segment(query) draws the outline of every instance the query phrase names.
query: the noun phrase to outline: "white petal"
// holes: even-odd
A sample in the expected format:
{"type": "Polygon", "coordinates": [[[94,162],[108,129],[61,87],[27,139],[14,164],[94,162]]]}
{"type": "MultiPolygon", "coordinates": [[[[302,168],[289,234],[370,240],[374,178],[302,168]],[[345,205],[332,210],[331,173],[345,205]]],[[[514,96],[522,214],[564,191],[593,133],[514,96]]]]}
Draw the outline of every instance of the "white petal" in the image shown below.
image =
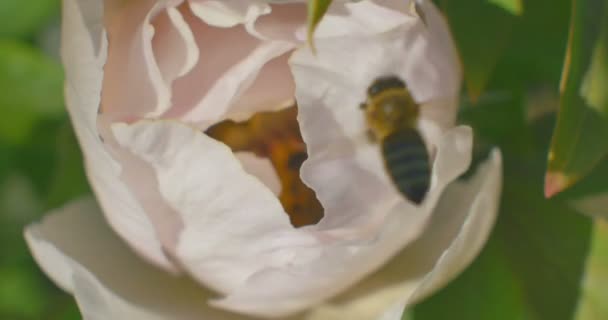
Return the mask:
{"type": "Polygon", "coordinates": [[[374,203],[374,207],[360,201],[354,204],[364,208],[351,207],[351,201],[356,201],[356,197],[351,198],[351,192],[359,192],[363,187],[366,192],[377,192],[373,187],[384,188],[383,184],[368,186],[374,182],[370,177],[349,170],[353,168],[340,161],[333,165],[333,172],[338,171],[339,179],[334,177],[331,169],[316,177],[327,176],[326,183],[334,183],[334,188],[343,188],[340,193],[345,200],[336,203],[356,212],[359,216],[351,217],[358,222],[352,222],[347,219],[350,212],[327,212],[337,207],[325,207],[325,214],[334,216],[333,220],[345,220],[333,226],[321,224],[297,230],[309,232],[323,242],[318,245],[319,251],[314,251],[315,246],[311,245],[308,251],[295,251],[303,248],[291,248],[297,253],[296,258],[288,267],[263,270],[251,276],[243,286],[237,288],[224,299],[216,301],[214,305],[233,311],[256,315],[279,317],[310,307],[346,290],[378,269],[393,257],[405,246],[418,238],[425,229],[429,216],[445,186],[468,167],[470,161],[471,139],[470,128],[459,127],[446,133],[439,147],[434,171],[443,173],[434,177],[428,199],[421,207],[415,208],[393,192],[395,198],[382,198],[382,194],[371,196],[363,194],[357,194],[374,203]],[[375,202],[376,196],[388,202],[375,202]],[[336,181],[347,181],[344,185],[336,181]]]}
{"type": "Polygon", "coordinates": [[[270,13],[270,6],[264,1],[221,0],[223,1],[205,0],[189,0],[191,9],[196,16],[209,25],[217,27],[232,27],[241,24],[246,24],[255,21],[261,15],[270,13]]]}
{"type": "Polygon", "coordinates": [[[416,19],[415,15],[410,14],[409,9],[413,0],[408,0],[398,1],[400,8],[393,8],[386,5],[387,1],[375,1],[365,0],[356,2],[352,1],[336,1],[330,8],[328,12],[318,26],[315,35],[316,39],[332,38],[369,35],[376,34],[388,31],[405,23],[414,23],[416,19]]]}
{"type": "MultiPolygon", "coordinates": [[[[384,218],[355,230],[363,239],[352,238],[353,231],[336,230],[318,231],[313,228],[293,229],[274,195],[256,179],[246,174],[226,146],[189,127],[172,122],[140,122],[132,125],[116,124],[113,130],[119,143],[153,168],[164,200],[181,215],[184,225],[176,254],[182,265],[200,281],[230,296],[213,304],[234,311],[263,316],[284,316],[311,306],[344,290],[378,268],[422,232],[428,214],[414,213],[415,217],[408,217],[407,203],[390,204],[382,218],[388,215],[385,227],[375,241],[373,237],[384,218]],[[344,272],[344,266],[350,266],[348,272],[344,272]]],[[[470,149],[470,130],[458,128],[447,134],[438,152],[435,171],[445,170],[448,163],[456,164],[455,176],[469,164],[466,154],[470,149]],[[467,150],[457,150],[463,138],[469,142],[467,150]],[[457,148],[447,152],[448,148],[457,148]]],[[[439,194],[448,180],[434,177],[434,190],[430,194],[439,194]]],[[[422,212],[430,211],[437,199],[432,199],[422,212]]],[[[456,178],[449,173],[442,175],[448,179],[456,178]]]]}
{"type": "Polygon", "coordinates": [[[120,168],[117,162],[106,152],[96,127],[96,120],[100,102],[100,96],[107,43],[104,36],[94,35],[97,29],[97,23],[102,20],[103,11],[98,10],[97,2],[72,0],[65,0],[63,4],[63,19],[62,53],[66,74],[66,102],[84,155],[88,178],[112,227],[138,252],[152,262],[167,269],[175,270],[174,266],[164,255],[154,229],[140,206],[120,179],[120,168]],[[99,36],[102,40],[101,44],[96,44],[99,36]],[[92,22],[92,29],[89,28],[88,22],[92,22]]]}
{"type": "Polygon", "coordinates": [[[130,149],[120,146],[111,132],[111,128],[112,122],[103,115],[99,115],[98,127],[104,140],[104,145],[115,161],[119,162],[120,172],[119,177],[142,209],[145,215],[152,225],[163,249],[167,252],[173,252],[177,245],[179,232],[183,229],[183,222],[180,218],[178,213],[164,200],[159,190],[159,183],[155,176],[154,171],[147,163],[132,153],[130,149]]]}
{"type": "Polygon", "coordinates": [[[72,203],[48,216],[40,223],[31,225],[25,231],[26,240],[34,257],[43,270],[61,287],[74,295],[85,320],[160,320],[164,319],[187,320],[201,319],[224,320],[248,319],[211,308],[204,302],[211,297],[212,293],[199,287],[188,279],[171,276],[139,260],[107,226],[95,202],[89,198],[72,203]]]}
{"type": "Polygon", "coordinates": [[[358,320],[380,319],[385,320],[400,320],[406,303],[410,304],[423,298],[443,286],[468,266],[477,255],[485,243],[494,224],[498,211],[502,178],[500,153],[495,150],[489,158],[478,170],[470,180],[451,184],[446,190],[433,216],[428,229],[418,240],[404,249],[392,260],[380,270],[331,302],[315,309],[306,319],[313,320],[337,320],[341,319],[358,320]]]}
{"type": "Polygon", "coordinates": [[[420,101],[426,102],[444,98],[451,98],[457,101],[451,109],[447,105],[445,113],[457,113],[458,100],[462,79],[462,68],[456,47],[451,35],[449,26],[443,16],[430,0],[417,1],[423,13],[425,24],[425,29],[412,47],[412,62],[407,71],[406,79],[410,88],[420,101]],[[421,61],[425,61],[430,67],[425,66],[421,61]]]}
{"type": "Polygon", "coordinates": [[[196,43],[200,51],[199,61],[190,72],[173,83],[173,105],[164,117],[178,118],[203,128],[227,118],[240,118],[247,117],[263,108],[275,110],[285,105],[285,101],[293,96],[293,82],[280,57],[293,48],[293,43],[281,41],[262,41],[249,34],[241,24],[230,28],[219,28],[210,26],[202,21],[192,13],[188,11],[183,13],[195,36],[196,43]],[[270,99],[269,92],[251,94],[253,90],[266,90],[271,80],[282,85],[272,91],[274,99],[270,99]],[[265,65],[276,59],[280,60],[277,65],[270,65],[270,71],[265,72],[265,65]],[[268,73],[261,85],[257,83],[257,76],[268,73]],[[233,113],[231,107],[235,108],[233,113]]]}
{"type": "MultiPolygon", "coordinates": [[[[462,76],[454,44],[449,36],[449,29],[440,14],[430,1],[420,1],[427,23],[408,12],[394,11],[366,0],[355,3],[346,3],[344,12],[331,13],[326,16],[320,25],[315,40],[318,55],[314,55],[306,48],[298,49],[291,61],[297,85],[301,89],[298,100],[307,95],[318,103],[330,104],[334,107],[339,104],[351,108],[353,112],[359,112],[356,107],[365,100],[366,89],[378,76],[393,75],[402,77],[414,97],[420,104],[447,98],[457,101],[462,76]],[[338,27],[342,22],[344,26],[338,27]]],[[[452,120],[455,116],[455,103],[448,103],[443,110],[452,120]]]]}
{"type": "MultiPolygon", "coordinates": [[[[463,183],[459,190],[455,190],[451,193],[447,193],[442,201],[443,205],[438,207],[438,215],[446,211],[448,215],[459,211],[456,205],[470,205],[469,214],[460,218],[465,218],[464,222],[455,237],[434,266],[432,272],[426,276],[422,285],[418,289],[410,302],[413,303],[422,299],[445,285],[454,278],[471,263],[481,250],[486,242],[493,227],[499,210],[500,198],[502,187],[502,159],[499,150],[494,150],[486,164],[478,170],[480,172],[468,183],[463,183]],[[465,201],[461,199],[471,199],[471,201],[465,201]]],[[[440,220],[437,226],[430,227],[428,231],[432,237],[434,232],[438,235],[446,236],[450,222],[445,216],[437,218],[440,220]]],[[[438,241],[433,243],[437,245],[438,241]]]]}
{"type": "MultiPolygon", "coordinates": [[[[64,13],[69,12],[74,12],[75,16],[70,19],[63,18],[66,20],[72,20],[68,23],[71,27],[63,26],[63,32],[73,32],[75,31],[66,30],[66,28],[71,28],[76,24],[81,24],[83,28],[80,32],[82,38],[87,40],[93,48],[92,51],[93,56],[97,57],[105,54],[104,51],[102,55],[102,46],[105,52],[106,33],[105,35],[103,15],[104,9],[109,12],[110,8],[104,8],[104,3],[96,0],[72,0],[72,3],[68,4],[68,7],[74,7],[72,8],[64,8],[64,13]],[[79,20],[81,21],[76,22],[73,20],[79,20]]],[[[62,49],[62,55],[66,55],[66,49],[62,49]]],[[[62,46],[66,42],[67,39],[62,39],[62,46]]],[[[65,21],[62,25],[66,25],[65,21]]]]}
{"type": "Polygon", "coordinates": [[[235,155],[240,162],[246,172],[256,177],[277,196],[280,194],[282,188],[280,180],[274,167],[269,159],[265,158],[261,158],[250,152],[237,152],[235,155]]]}
{"type": "Polygon", "coordinates": [[[283,248],[312,243],[312,239],[294,229],[275,195],[256,178],[246,173],[231,151],[223,144],[187,126],[172,122],[141,122],[131,125],[115,124],[113,130],[118,142],[150,166],[158,182],[160,195],[175,211],[183,222],[184,228],[180,235],[176,254],[183,266],[199,280],[220,292],[227,292],[252,274],[266,268],[281,267],[293,261],[293,253],[285,252],[283,248]]]}

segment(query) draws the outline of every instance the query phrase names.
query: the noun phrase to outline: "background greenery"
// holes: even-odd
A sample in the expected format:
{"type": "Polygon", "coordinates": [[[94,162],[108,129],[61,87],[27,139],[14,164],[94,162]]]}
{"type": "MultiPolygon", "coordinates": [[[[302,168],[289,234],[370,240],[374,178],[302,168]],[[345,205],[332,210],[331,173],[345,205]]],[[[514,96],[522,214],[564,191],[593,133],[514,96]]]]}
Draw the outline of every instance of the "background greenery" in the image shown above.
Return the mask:
{"type": "Polygon", "coordinates": [[[40,271],[32,259],[23,240],[22,231],[25,225],[40,218],[45,211],[58,206],[79,195],[89,192],[83,172],[79,150],[63,105],[63,76],[58,53],[60,0],[1,0],[0,5],[0,110],[3,114],[0,118],[0,319],[12,320],[41,319],[57,320],[80,319],[78,310],[72,298],[55,287],[40,271]]]}
{"type": "MultiPolygon", "coordinates": [[[[505,183],[501,212],[495,231],[482,253],[469,269],[446,288],[405,315],[408,319],[425,320],[446,319],[487,320],[591,320],[608,318],[608,223],[593,221],[569,206],[569,201],[578,197],[608,190],[608,163],[602,158],[592,174],[566,192],[546,201],[542,195],[547,156],[560,99],[558,88],[567,46],[572,0],[437,0],[437,4],[447,15],[460,50],[466,73],[466,85],[463,89],[461,121],[473,126],[476,133],[476,159],[483,159],[492,145],[499,145],[503,151],[505,166],[505,183]]],[[[79,149],[63,105],[61,67],[58,56],[59,0],[0,0],[0,174],[0,319],[80,319],[79,313],[71,297],[61,292],[40,272],[28,252],[22,236],[23,226],[40,218],[43,213],[90,191],[85,178],[79,149]]]]}

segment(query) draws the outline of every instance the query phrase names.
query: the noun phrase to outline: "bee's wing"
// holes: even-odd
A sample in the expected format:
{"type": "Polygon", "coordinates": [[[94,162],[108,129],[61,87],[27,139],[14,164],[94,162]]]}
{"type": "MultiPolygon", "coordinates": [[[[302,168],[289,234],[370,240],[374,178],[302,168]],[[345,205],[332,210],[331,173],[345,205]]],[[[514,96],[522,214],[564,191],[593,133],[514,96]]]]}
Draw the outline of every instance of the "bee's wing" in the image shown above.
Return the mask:
{"type": "Polygon", "coordinates": [[[455,122],[457,114],[458,104],[458,100],[451,98],[440,98],[428,101],[427,101],[420,104],[420,117],[424,119],[428,119],[434,121],[439,127],[444,128],[448,128],[452,126],[455,122]]]}

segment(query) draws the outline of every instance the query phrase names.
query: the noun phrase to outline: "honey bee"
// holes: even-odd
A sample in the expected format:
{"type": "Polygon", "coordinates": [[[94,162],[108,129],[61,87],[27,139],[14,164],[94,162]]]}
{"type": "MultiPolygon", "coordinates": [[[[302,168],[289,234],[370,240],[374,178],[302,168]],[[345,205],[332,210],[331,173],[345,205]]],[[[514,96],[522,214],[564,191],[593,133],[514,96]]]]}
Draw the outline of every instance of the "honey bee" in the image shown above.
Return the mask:
{"type": "Polygon", "coordinates": [[[385,168],[392,181],[401,194],[416,204],[420,204],[424,199],[429,189],[430,181],[430,158],[423,139],[416,128],[417,121],[420,113],[420,106],[414,101],[405,84],[401,79],[395,76],[385,76],[376,79],[369,87],[367,91],[367,100],[360,105],[364,111],[367,124],[371,138],[380,144],[385,168]]]}

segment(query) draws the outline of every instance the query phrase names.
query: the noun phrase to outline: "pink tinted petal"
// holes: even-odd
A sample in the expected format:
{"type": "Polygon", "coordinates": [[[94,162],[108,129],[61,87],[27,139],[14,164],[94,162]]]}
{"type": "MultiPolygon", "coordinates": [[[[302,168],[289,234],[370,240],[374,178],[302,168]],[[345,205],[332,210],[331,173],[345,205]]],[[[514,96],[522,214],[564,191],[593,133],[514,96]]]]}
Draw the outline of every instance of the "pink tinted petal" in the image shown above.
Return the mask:
{"type": "Polygon", "coordinates": [[[155,264],[169,270],[177,270],[164,254],[154,229],[140,206],[120,178],[120,166],[106,151],[97,131],[96,122],[99,106],[107,42],[103,41],[97,50],[95,41],[104,37],[93,34],[97,22],[101,21],[102,11],[97,10],[97,5],[85,1],[67,0],[63,3],[62,55],[66,74],[66,103],[83,152],[88,177],[92,187],[99,200],[109,222],[119,235],[123,238],[141,255],[155,264]],[[93,22],[93,28],[89,29],[87,22],[93,22]]]}
{"type": "Polygon", "coordinates": [[[315,242],[313,238],[300,231],[294,229],[275,195],[256,178],[246,173],[231,151],[223,144],[190,127],[174,122],[139,122],[132,125],[116,124],[113,129],[119,143],[151,167],[158,182],[162,198],[177,212],[184,223],[184,228],[180,235],[176,255],[182,265],[199,281],[220,292],[226,292],[239,285],[250,275],[266,268],[283,267],[291,263],[296,256],[289,248],[315,242]]]}
{"type": "Polygon", "coordinates": [[[156,31],[152,43],[155,57],[165,84],[168,88],[175,79],[182,76],[190,71],[194,66],[198,60],[199,52],[195,42],[193,34],[180,13],[176,8],[168,8],[155,17],[153,25],[156,31]]]}
{"type": "Polygon", "coordinates": [[[284,3],[275,3],[271,5],[272,11],[271,13],[260,17],[253,23],[248,28],[250,32],[263,39],[272,40],[283,40],[293,42],[301,42],[305,39],[302,38],[306,31],[307,7],[304,2],[286,2],[284,3]]]}
{"type": "MultiPolygon", "coordinates": [[[[247,93],[247,89],[255,84],[256,78],[266,63],[284,54],[292,48],[291,44],[284,42],[262,42],[247,33],[243,26],[237,26],[229,28],[217,28],[209,26],[187,10],[183,13],[194,34],[200,53],[199,61],[192,71],[176,81],[173,86],[173,107],[165,116],[170,117],[178,117],[185,121],[199,124],[201,128],[230,117],[228,109],[242,97],[242,101],[237,104],[237,114],[251,113],[256,111],[247,112],[243,109],[250,107],[243,95],[247,93]]],[[[275,91],[276,100],[263,102],[272,102],[271,109],[284,102],[286,94],[281,91],[275,91]]],[[[279,79],[269,79],[269,81],[283,81],[289,76],[288,73],[279,79]]]]}
{"type": "Polygon", "coordinates": [[[149,114],[157,113],[167,108],[170,103],[170,91],[164,82],[159,67],[156,62],[151,42],[156,31],[150,21],[164,10],[169,4],[168,2],[142,1],[129,1],[122,6],[119,12],[109,16],[106,20],[106,26],[108,33],[109,44],[107,61],[104,67],[104,76],[102,96],[102,111],[114,119],[124,119],[141,118],[149,114]]]}
{"type": "MultiPolygon", "coordinates": [[[[293,87],[289,73],[279,73],[280,78],[257,78],[258,74],[263,70],[266,63],[284,54],[292,49],[292,44],[285,42],[265,42],[255,48],[246,59],[234,65],[216,81],[207,94],[203,101],[181,119],[189,122],[202,123],[204,129],[206,123],[219,121],[225,119],[242,119],[247,118],[257,112],[265,110],[276,110],[290,105],[284,102],[288,99],[293,95],[293,87]],[[270,93],[261,94],[248,92],[251,98],[261,97],[267,105],[258,105],[256,100],[247,100],[247,96],[243,96],[247,89],[256,84],[266,87],[270,81],[287,81],[284,86],[276,87],[271,96],[276,98],[267,100],[270,93]],[[241,103],[236,102],[242,97],[241,103]],[[281,90],[290,90],[285,93],[281,90]]],[[[287,70],[287,68],[278,68],[278,70],[287,70]]]]}
{"type": "Polygon", "coordinates": [[[268,62],[261,70],[253,83],[234,103],[230,108],[226,117],[236,121],[242,121],[249,118],[258,112],[269,111],[276,111],[291,106],[295,103],[294,99],[295,91],[295,84],[289,68],[288,61],[290,55],[290,51],[268,62]]]}

